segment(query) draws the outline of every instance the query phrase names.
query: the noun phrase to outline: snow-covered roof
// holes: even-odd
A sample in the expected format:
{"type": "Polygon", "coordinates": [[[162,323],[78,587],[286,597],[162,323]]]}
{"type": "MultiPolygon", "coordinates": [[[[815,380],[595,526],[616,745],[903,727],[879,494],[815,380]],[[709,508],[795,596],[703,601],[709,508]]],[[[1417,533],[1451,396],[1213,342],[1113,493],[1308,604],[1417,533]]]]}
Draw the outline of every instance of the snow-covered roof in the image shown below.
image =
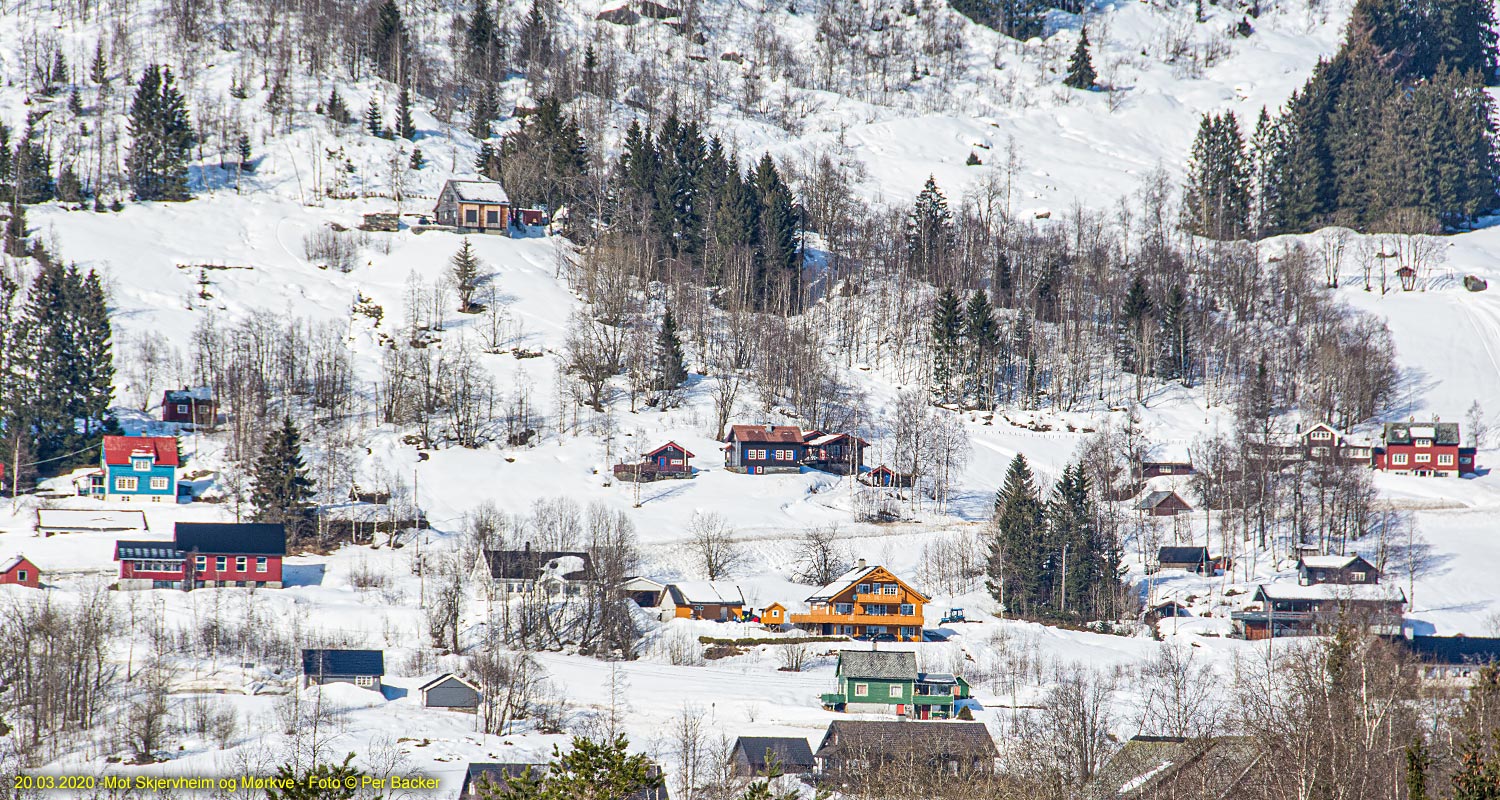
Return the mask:
{"type": "Polygon", "coordinates": [[[139,531],[148,529],[144,513],[140,511],[90,509],[38,509],[38,529],[94,531],[139,531]]]}
{"type": "Polygon", "coordinates": [[[452,189],[456,200],[463,202],[494,204],[506,204],[510,202],[507,193],[498,182],[479,180],[450,180],[447,185],[452,189]]]}
{"type": "Polygon", "coordinates": [[[167,402],[182,402],[191,401],[204,402],[212,400],[212,388],[206,387],[185,388],[165,391],[165,398],[167,402]]]}
{"type": "Polygon", "coordinates": [[[674,602],[680,605],[708,604],[731,605],[744,605],[743,593],[738,585],[732,583],[719,581],[689,581],[671,583],[666,587],[674,602]]]}
{"type": "Polygon", "coordinates": [[[1301,559],[1302,564],[1308,568],[1325,569],[1341,569],[1351,564],[1360,557],[1356,554],[1350,555],[1326,555],[1306,556],[1301,559]]]}
{"type": "Polygon", "coordinates": [[[1365,601],[1405,601],[1405,595],[1399,587],[1389,585],[1369,584],[1344,585],[1338,584],[1325,584],[1303,585],[1292,583],[1260,584],[1260,592],[1267,598],[1273,600],[1342,600],[1365,601]]]}
{"type": "Polygon", "coordinates": [[[9,572],[26,560],[24,555],[19,554],[12,557],[0,565],[0,575],[9,572]]]}
{"type": "Polygon", "coordinates": [[[851,586],[856,584],[859,580],[875,570],[879,566],[858,566],[847,571],[817,591],[807,599],[810,601],[831,598],[845,591],[851,586]]]}

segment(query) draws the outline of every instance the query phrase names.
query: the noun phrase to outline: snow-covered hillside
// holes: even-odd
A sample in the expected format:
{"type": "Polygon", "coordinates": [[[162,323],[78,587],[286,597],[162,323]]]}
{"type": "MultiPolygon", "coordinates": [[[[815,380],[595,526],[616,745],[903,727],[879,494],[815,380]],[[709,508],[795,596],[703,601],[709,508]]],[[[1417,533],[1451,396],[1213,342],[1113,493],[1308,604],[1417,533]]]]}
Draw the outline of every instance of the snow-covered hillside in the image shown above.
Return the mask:
{"type": "MultiPolygon", "coordinates": [[[[156,2],[114,3],[90,23],[66,22],[60,10],[0,8],[0,75],[16,75],[29,42],[57,41],[73,64],[85,65],[102,36],[132,65],[178,61],[192,111],[251,127],[256,169],[236,180],[209,151],[193,171],[195,199],[184,203],[125,203],[123,211],[96,213],[52,202],[27,209],[33,232],[55,256],[107,275],[120,368],[115,399],[127,430],[153,430],[161,390],[190,382],[193,333],[209,321],[226,328],[253,318],[306,321],[346,349],[358,400],[342,457],[353,484],[393,480],[411,492],[433,526],[401,548],[356,546],[290,558],[285,590],[148,591],[128,600],[172,627],[192,628],[210,615],[385,650],[389,690],[382,694],[338,686],[325,694],[339,712],[333,750],[399,753],[402,766],[443,778],[442,797],[455,797],[467,761],[543,761],[567,737],[523,724],[507,737],[476,734],[474,717],[421,708],[415,688],[461,662],[429,648],[414,554],[457,552],[465,517],[483,502],[522,516],[539,500],[562,498],[623,513],[639,532],[644,573],[661,580],[699,578],[688,538],[694,515],[712,511],[730,522],[746,556],[733,575],[752,606],[804,600],[791,566],[805,530],[836,524],[849,553],[919,580],[935,545],[973,535],[991,515],[995,490],[1013,456],[1023,453],[1049,485],[1095,429],[1122,423],[1123,411],[957,413],[972,450],[944,514],[929,499],[884,526],[854,521],[855,482],[819,472],[751,477],[724,471],[714,434],[713,379],[693,375],[678,408],[631,410],[622,398],[602,415],[576,404],[560,381],[569,319],[582,305],[566,279],[576,246],[537,227],[523,237],[470,236],[485,286],[505,308],[507,348],[476,356],[502,404],[524,393],[543,433],[529,445],[418,450],[408,430],[374,420],[382,354],[426,286],[443,283],[462,236],[412,228],[447,178],[469,173],[479,145],[456,116],[440,121],[431,102],[417,103],[415,143],[387,142],[311,112],[329,86],[297,78],[291,129],[266,124],[267,88],[229,95],[242,67],[230,51],[174,52],[156,2]],[[398,192],[406,222],[399,231],[362,233],[349,271],[325,268],[309,258],[305,242],[331,225],[354,229],[366,212],[394,211],[398,192]],[[670,439],[696,453],[697,479],[636,485],[612,480],[609,467],[670,439]],[[420,171],[401,170],[414,143],[428,161],[420,171]],[[155,370],[126,365],[154,348],[155,370]]],[[[1242,14],[1211,4],[1199,25],[1191,2],[1102,2],[1086,17],[1106,91],[1074,92],[1057,83],[1083,19],[1055,11],[1045,39],[1016,43],[944,9],[925,10],[962,40],[958,78],[909,80],[910,62],[895,67],[891,91],[796,89],[774,64],[722,60],[722,54],[766,52],[767,34],[789,49],[819,50],[820,4],[766,11],[735,0],[704,0],[702,45],[649,18],[627,27],[595,20],[606,3],[561,2],[555,23],[572,42],[609,36],[631,60],[618,71],[640,77],[654,59],[667,86],[678,67],[736,83],[753,71],[764,96],[760,115],[712,102],[713,130],[748,158],[766,152],[793,165],[825,151],[856,167],[864,199],[904,209],[930,174],[956,203],[986,182],[1008,186],[1010,212],[1041,225],[1079,205],[1114,213],[1159,169],[1176,185],[1200,115],[1230,109],[1246,121],[1280,104],[1337,45],[1348,4],[1279,2],[1254,21],[1251,37],[1230,34],[1242,14]],[[1174,60],[1142,54],[1165,36],[1182,39],[1174,60]]],[[[674,771],[670,729],[684,714],[700,719],[711,736],[802,735],[816,742],[835,714],[819,709],[818,695],[834,688],[832,650],[871,644],[818,644],[805,672],[784,672],[776,644],[697,664],[674,663],[671,643],[685,636],[765,636],[759,625],[648,620],[643,658],[619,664],[562,652],[538,655],[570,732],[623,703],[632,745],[674,771]]],[[[1388,322],[1405,372],[1395,415],[1460,420],[1473,401],[1500,412],[1500,293],[1464,291],[1462,276],[1477,275],[1500,287],[1500,229],[1486,228],[1444,239],[1443,261],[1423,292],[1372,292],[1350,259],[1337,297],[1388,322]]],[[[1410,598],[1409,625],[1416,633],[1500,634],[1500,583],[1493,578],[1500,513],[1499,447],[1479,451],[1480,475],[1458,480],[1377,475],[1381,500],[1414,520],[1405,547],[1421,551],[1420,565],[1394,578],[1410,598]]],[[[996,619],[997,605],[977,582],[967,594],[934,591],[927,624],[949,635],[947,642],[877,646],[917,649],[923,668],[972,672],[982,720],[998,735],[1051,684],[1053,664],[1140,670],[1162,647],[1150,635],[1113,636],[996,619]],[[939,625],[948,607],[965,607],[975,625],[939,625]]],[[[290,681],[260,665],[172,658],[174,712],[186,720],[189,699],[211,693],[240,719],[228,742],[184,731],[164,763],[129,769],[170,774],[271,771],[288,740],[278,717],[290,681]]],[[[1221,675],[1258,644],[1228,639],[1230,599],[1293,568],[1262,553],[1216,579],[1164,572],[1141,592],[1192,600],[1196,616],[1162,624],[1159,636],[1193,647],[1221,675]]],[[[113,538],[89,533],[45,538],[35,533],[36,496],[0,501],[0,563],[21,552],[43,568],[49,593],[66,601],[114,578],[113,538]]],[[[1156,388],[1138,411],[1141,431],[1165,453],[1230,426],[1231,408],[1176,385],[1156,388]]],[[[63,96],[38,100],[20,78],[0,88],[0,117],[15,131],[40,104],[53,110],[43,127],[60,142],[75,130],[63,96]]],[[[858,364],[843,376],[868,398],[869,429],[890,430],[901,385],[894,376],[858,364]]],[[[95,772],[126,749],[103,733],[61,746],[53,770],[95,772]]],[[[209,500],[224,497],[226,433],[183,437],[190,468],[220,474],[209,500]]],[[[146,507],[152,533],[165,536],[175,521],[232,521],[230,503],[146,507]]],[[[482,340],[488,316],[449,313],[434,351],[450,354],[482,340]]],[[[639,108],[610,102],[587,132],[611,156],[639,108]]],[[[452,3],[413,3],[413,28],[432,42],[446,36],[452,3]]],[[[351,108],[394,103],[388,87],[370,78],[339,82],[351,108]]],[[[1143,698],[1127,684],[1114,693],[1115,735],[1128,738],[1143,698]]],[[[474,590],[462,619],[461,644],[480,644],[491,609],[474,590]]],[[[877,2],[865,12],[915,37],[897,2],[877,2]]],[[[1207,518],[1195,512],[1174,528],[1184,542],[1206,543],[1207,518]]],[[[1132,581],[1146,577],[1137,540],[1125,547],[1132,581]]],[[[27,589],[0,585],[0,609],[35,596],[27,589]]],[[[505,84],[507,102],[530,100],[525,78],[505,84]]],[[[328,462],[327,440],[313,437],[309,461],[328,462]]],[[[120,87],[100,101],[123,119],[120,87]]],[[[46,504],[96,508],[100,502],[72,497],[46,504]]],[[[761,421],[747,400],[735,419],[761,421]]]]}

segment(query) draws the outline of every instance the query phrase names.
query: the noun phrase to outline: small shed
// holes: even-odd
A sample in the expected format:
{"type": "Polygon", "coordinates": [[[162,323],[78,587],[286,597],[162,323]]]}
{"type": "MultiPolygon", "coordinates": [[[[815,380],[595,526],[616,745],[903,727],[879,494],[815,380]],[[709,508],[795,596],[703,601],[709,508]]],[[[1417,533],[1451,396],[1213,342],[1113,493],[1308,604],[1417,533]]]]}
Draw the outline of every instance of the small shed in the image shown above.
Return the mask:
{"type": "Polygon", "coordinates": [[[445,708],[476,709],[480,703],[481,695],[478,687],[466,680],[451,673],[446,673],[419,687],[422,705],[431,708],[445,708]]]}
{"type": "Polygon", "coordinates": [[[0,563],[0,585],[11,584],[25,586],[32,588],[40,588],[40,571],[37,566],[23,555],[19,554],[9,559],[0,563]]]}
{"type": "Polygon", "coordinates": [[[623,598],[634,601],[640,608],[653,608],[660,605],[665,588],[664,584],[643,576],[633,576],[628,578],[620,585],[619,590],[623,598]]]}
{"type": "Polygon", "coordinates": [[[803,774],[813,771],[815,764],[811,748],[807,740],[801,737],[760,737],[742,736],[737,738],[732,751],[731,761],[734,774],[743,777],[757,777],[772,774],[803,774]]]}
{"type": "Polygon", "coordinates": [[[777,627],[787,622],[787,609],[781,602],[773,602],[764,608],[761,615],[761,620],[763,624],[769,627],[777,627]]]}
{"type": "Polygon", "coordinates": [[[1158,517],[1174,516],[1178,514],[1191,512],[1192,508],[1183,498],[1174,491],[1153,491],[1136,504],[1136,509],[1146,512],[1149,516],[1158,517]]]}
{"type": "Polygon", "coordinates": [[[902,488],[910,488],[913,482],[912,475],[904,473],[899,473],[882,464],[860,475],[860,480],[867,485],[879,487],[902,488]]]}
{"type": "Polygon", "coordinates": [[[1148,625],[1154,625],[1164,619],[1190,617],[1194,616],[1187,606],[1174,599],[1169,599],[1155,604],[1146,610],[1144,616],[1144,622],[1148,625]]]}
{"type": "Polygon", "coordinates": [[[691,581],[667,584],[661,605],[671,610],[672,617],[724,621],[732,619],[740,619],[745,603],[742,591],[736,584],[716,581],[691,581]]]}

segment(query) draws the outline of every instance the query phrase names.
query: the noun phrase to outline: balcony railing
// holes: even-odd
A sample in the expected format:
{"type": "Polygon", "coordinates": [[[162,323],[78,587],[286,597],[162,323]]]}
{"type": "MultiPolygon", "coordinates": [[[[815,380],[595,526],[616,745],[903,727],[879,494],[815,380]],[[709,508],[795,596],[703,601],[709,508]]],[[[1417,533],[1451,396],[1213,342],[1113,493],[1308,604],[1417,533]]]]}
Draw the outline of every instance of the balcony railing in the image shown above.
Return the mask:
{"type": "Polygon", "coordinates": [[[913,626],[920,627],[925,623],[921,615],[846,613],[838,613],[831,610],[787,615],[791,624],[834,624],[857,625],[913,626]]]}

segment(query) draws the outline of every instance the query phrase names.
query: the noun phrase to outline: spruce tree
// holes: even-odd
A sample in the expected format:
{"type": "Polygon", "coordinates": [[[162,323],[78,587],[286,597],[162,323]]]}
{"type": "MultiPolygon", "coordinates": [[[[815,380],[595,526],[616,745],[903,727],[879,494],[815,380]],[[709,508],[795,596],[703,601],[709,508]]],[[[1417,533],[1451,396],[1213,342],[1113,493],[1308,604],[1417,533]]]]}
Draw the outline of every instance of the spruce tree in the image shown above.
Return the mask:
{"type": "Polygon", "coordinates": [[[251,495],[251,505],[255,510],[254,519],[258,522],[284,524],[290,540],[299,541],[313,533],[313,509],[314,483],[308,476],[300,447],[300,435],[289,414],[286,414],[281,425],[267,433],[262,449],[253,467],[251,495]]]}
{"type": "Polygon", "coordinates": [[[405,60],[408,43],[408,35],[399,8],[394,0],[384,0],[377,11],[372,38],[371,52],[380,77],[393,83],[401,83],[406,69],[405,60]]]}
{"type": "Polygon", "coordinates": [[[470,312],[473,295],[477,288],[480,266],[480,261],[473,251],[469,238],[464,236],[460,248],[451,259],[451,275],[459,297],[459,311],[470,312]]]}
{"type": "Polygon", "coordinates": [[[1154,327],[1155,307],[1142,274],[1138,273],[1134,277],[1122,304],[1119,319],[1117,349],[1122,371],[1144,375],[1149,369],[1147,345],[1154,327]]]}
{"type": "Polygon", "coordinates": [[[908,258],[913,268],[924,277],[935,277],[935,271],[951,255],[955,241],[952,214],[948,208],[945,196],[938,187],[933,176],[929,175],[907,218],[905,234],[905,245],[908,258]]]}
{"type": "Polygon", "coordinates": [[[1019,454],[1011,461],[1004,482],[996,494],[994,534],[990,544],[986,573],[988,590],[1002,605],[1007,614],[1027,615],[1035,612],[1044,598],[1042,587],[1046,585],[1048,577],[1043,567],[1047,555],[1042,540],[1045,535],[1043,507],[1038,495],[1033,474],[1024,456],[1019,454]]]}
{"type": "Polygon", "coordinates": [[[90,70],[90,79],[94,84],[103,87],[109,83],[108,72],[108,65],[102,39],[96,41],[96,48],[90,70]]]}
{"type": "Polygon", "coordinates": [[[190,199],[187,181],[187,163],[191,148],[196,142],[184,99],[175,86],[173,76],[169,68],[154,64],[146,67],[138,83],[130,111],[129,128],[131,143],[126,163],[135,199],[146,201],[180,201],[190,199]]]}
{"type": "Polygon", "coordinates": [[[352,121],[352,115],[346,103],[334,86],[325,105],[325,113],[328,118],[340,124],[346,124],[352,121]]]}
{"type": "Polygon", "coordinates": [[[10,212],[5,228],[3,249],[6,255],[17,258],[28,256],[30,249],[30,245],[28,237],[29,232],[25,215],[25,206],[13,201],[9,208],[10,212]]]}
{"type": "Polygon", "coordinates": [[[1234,112],[1220,114],[1205,114],[1201,121],[1189,163],[1187,183],[1184,189],[1183,212],[1183,226],[1194,234],[1220,240],[1236,239],[1248,235],[1251,229],[1252,189],[1253,179],[1250,162],[1234,112]]]}
{"type": "Polygon", "coordinates": [[[494,166],[496,163],[496,154],[493,147],[487,142],[481,144],[475,159],[474,166],[475,171],[485,176],[493,178],[497,177],[494,171],[494,166]]]}
{"type": "Polygon", "coordinates": [[[375,97],[371,97],[366,109],[364,119],[364,125],[368,133],[377,137],[383,137],[384,133],[384,127],[380,107],[375,97]]]}
{"type": "Polygon", "coordinates": [[[249,171],[252,167],[251,163],[253,156],[250,139],[246,133],[242,132],[238,135],[237,148],[238,165],[241,170],[249,171]]]}
{"type": "Polygon", "coordinates": [[[999,352],[1000,338],[999,325],[985,291],[975,290],[965,307],[964,318],[963,339],[967,352],[965,371],[968,393],[979,406],[989,406],[993,399],[993,379],[994,364],[999,352]]]}
{"type": "Polygon", "coordinates": [[[953,403],[956,398],[955,379],[960,368],[959,359],[963,322],[958,295],[951,289],[945,289],[938,297],[934,307],[930,328],[933,357],[933,390],[935,401],[941,404],[953,403]]]}
{"type": "Polygon", "coordinates": [[[411,111],[411,100],[409,91],[406,87],[402,87],[398,94],[397,116],[396,120],[397,126],[396,135],[408,140],[414,140],[416,136],[416,130],[411,111]]]}
{"type": "Polygon", "coordinates": [[[425,159],[419,147],[414,147],[409,162],[409,169],[414,170],[421,170],[425,165],[425,159]]]}
{"type": "Polygon", "coordinates": [[[21,141],[16,146],[12,161],[15,177],[14,187],[21,203],[34,204],[52,200],[56,194],[56,186],[52,175],[53,163],[43,140],[35,129],[40,117],[35,111],[27,114],[27,124],[21,141]]]}
{"type": "Polygon", "coordinates": [[[502,138],[497,169],[513,201],[523,204],[540,203],[554,209],[571,204],[578,196],[588,161],[588,150],[577,124],[563,109],[560,98],[549,96],[541,99],[534,113],[524,119],[520,129],[502,138]]]}
{"type": "Polygon", "coordinates": [[[1163,303],[1160,316],[1160,354],[1157,375],[1164,380],[1179,380],[1186,386],[1191,386],[1195,368],[1193,357],[1192,327],[1188,318],[1188,299],[1180,285],[1174,285],[1163,303]]]}
{"type": "Polygon", "coordinates": [[[1094,68],[1089,48],[1089,42],[1086,28],[1081,28],[1078,41],[1069,63],[1068,73],[1064,80],[1064,84],[1070,88],[1087,90],[1095,87],[1097,80],[1097,74],[1094,68]]]}
{"type": "Polygon", "coordinates": [[[758,163],[751,182],[760,214],[757,227],[760,256],[757,285],[760,308],[779,308],[789,313],[800,311],[801,289],[801,269],[797,219],[790,190],[782,180],[769,154],[764,154],[758,163]],[[772,293],[780,293],[786,302],[779,305],[772,293]]]}
{"type": "Polygon", "coordinates": [[[469,18],[465,33],[465,65],[471,78],[487,84],[501,78],[499,66],[502,46],[500,32],[495,20],[489,9],[489,0],[475,0],[474,9],[469,18]]]}
{"type": "Polygon", "coordinates": [[[669,393],[682,385],[687,380],[687,373],[682,346],[677,331],[677,325],[671,311],[667,310],[663,316],[656,341],[656,388],[662,392],[669,393]]]}
{"type": "Polygon", "coordinates": [[[491,137],[492,133],[491,127],[494,121],[499,115],[499,102],[492,84],[486,83],[474,97],[474,102],[470,117],[469,134],[482,141],[491,137]]]}

